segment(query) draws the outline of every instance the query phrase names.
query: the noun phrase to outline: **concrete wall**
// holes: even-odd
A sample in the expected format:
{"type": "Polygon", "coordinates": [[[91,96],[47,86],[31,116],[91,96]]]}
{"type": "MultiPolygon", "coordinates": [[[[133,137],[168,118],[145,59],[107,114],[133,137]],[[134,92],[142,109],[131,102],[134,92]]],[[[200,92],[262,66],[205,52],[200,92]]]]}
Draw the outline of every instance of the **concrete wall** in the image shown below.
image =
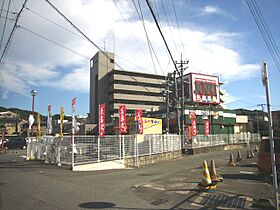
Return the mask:
{"type": "Polygon", "coordinates": [[[132,167],[145,165],[155,163],[164,161],[174,159],[180,158],[182,156],[182,152],[180,151],[176,151],[172,152],[168,152],[159,154],[156,154],[149,156],[150,155],[138,157],[138,161],[136,157],[126,158],[125,160],[125,166],[128,167],[132,167]]]}
{"type": "MultiPolygon", "coordinates": [[[[246,148],[248,147],[248,144],[244,143],[245,144],[236,144],[220,145],[209,147],[196,148],[192,149],[188,149],[188,154],[193,155],[205,153],[213,152],[217,151],[230,150],[246,148]]],[[[254,146],[260,144],[258,143],[250,143],[250,147],[253,148],[254,146]]]]}

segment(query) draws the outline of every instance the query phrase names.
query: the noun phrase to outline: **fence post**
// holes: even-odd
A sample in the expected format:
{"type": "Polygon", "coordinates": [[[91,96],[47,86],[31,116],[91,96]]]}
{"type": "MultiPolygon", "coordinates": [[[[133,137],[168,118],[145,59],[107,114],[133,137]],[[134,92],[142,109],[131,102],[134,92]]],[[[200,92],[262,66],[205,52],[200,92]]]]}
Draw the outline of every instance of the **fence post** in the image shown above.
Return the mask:
{"type": "Polygon", "coordinates": [[[74,141],[74,136],[72,133],[72,161],[71,159],[72,171],[74,168],[74,156],[75,158],[74,153],[74,147],[75,139],[74,141]]]}
{"type": "Polygon", "coordinates": [[[122,142],[121,135],[118,135],[119,141],[119,151],[120,161],[122,158],[122,142]]]}
{"type": "MultiPolygon", "coordinates": [[[[163,155],[163,140],[164,136],[162,134],[161,137],[161,141],[160,139],[161,147],[161,152],[163,155]]],[[[164,135],[165,135],[165,134],[164,133],[164,135]]]]}
{"type": "Polygon", "coordinates": [[[58,162],[57,166],[61,166],[61,162],[60,157],[61,159],[60,154],[61,150],[60,152],[61,148],[60,147],[60,141],[61,143],[62,139],[59,139],[58,142],[58,157],[57,158],[58,162]]]}
{"type": "Polygon", "coordinates": [[[98,143],[97,148],[98,156],[97,159],[98,157],[97,162],[100,162],[100,138],[98,135],[98,143]]]}
{"type": "Polygon", "coordinates": [[[150,138],[148,138],[149,140],[149,154],[151,157],[151,140],[150,136],[152,135],[147,136],[150,138]]]}
{"type": "Polygon", "coordinates": [[[124,135],[122,135],[122,142],[123,156],[123,161],[125,161],[125,150],[124,139],[124,135]]]}
{"type": "Polygon", "coordinates": [[[138,140],[138,134],[136,137],[136,163],[139,168],[139,153],[138,140]]]}
{"type": "Polygon", "coordinates": [[[135,134],[134,137],[134,157],[136,161],[136,156],[137,148],[136,150],[137,144],[137,134],[135,134]]]}

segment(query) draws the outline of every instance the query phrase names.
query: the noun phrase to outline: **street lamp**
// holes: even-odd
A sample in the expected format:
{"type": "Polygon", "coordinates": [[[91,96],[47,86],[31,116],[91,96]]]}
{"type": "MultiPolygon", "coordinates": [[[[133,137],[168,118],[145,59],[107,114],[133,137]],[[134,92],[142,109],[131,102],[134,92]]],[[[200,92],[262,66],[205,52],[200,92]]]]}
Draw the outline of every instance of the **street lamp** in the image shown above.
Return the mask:
{"type": "MultiPolygon", "coordinates": [[[[35,96],[37,95],[37,91],[34,89],[32,90],[30,91],[32,92],[30,92],[32,96],[32,114],[34,118],[34,106],[35,96]]],[[[31,127],[31,136],[33,136],[33,124],[31,127]]]]}

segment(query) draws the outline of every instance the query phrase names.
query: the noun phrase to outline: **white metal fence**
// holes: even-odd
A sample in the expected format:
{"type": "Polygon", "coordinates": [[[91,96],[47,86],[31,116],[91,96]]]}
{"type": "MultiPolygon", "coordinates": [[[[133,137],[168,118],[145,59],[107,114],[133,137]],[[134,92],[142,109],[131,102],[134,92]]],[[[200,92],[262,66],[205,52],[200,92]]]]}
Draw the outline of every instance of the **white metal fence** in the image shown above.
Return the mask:
{"type": "MultiPolygon", "coordinates": [[[[36,159],[43,160],[47,163],[77,165],[86,163],[99,162],[118,159],[122,160],[128,157],[135,157],[137,158],[143,156],[181,150],[181,136],[172,134],[168,135],[125,135],[119,136],[115,135],[102,137],[94,136],[74,136],[73,138],[70,136],[66,136],[62,138],[50,136],[44,136],[38,139],[34,138],[29,138],[27,150],[27,159],[36,159]]],[[[255,142],[260,142],[261,139],[259,134],[253,134],[246,133],[242,134],[219,134],[206,136],[200,135],[193,137],[192,141],[187,144],[187,149],[216,146],[216,145],[239,144],[244,143],[249,144],[255,142]]]]}
{"type": "Polygon", "coordinates": [[[255,134],[247,133],[243,133],[241,134],[218,134],[206,136],[202,135],[198,135],[192,138],[192,141],[188,144],[187,148],[194,149],[192,148],[197,148],[215,146],[219,145],[236,144],[240,144],[245,143],[247,144],[259,142],[261,141],[261,138],[259,134],[253,133],[255,134]]]}
{"type": "Polygon", "coordinates": [[[181,149],[181,139],[179,135],[131,135],[113,136],[114,135],[102,137],[94,136],[74,136],[73,140],[71,136],[66,136],[62,138],[47,136],[42,137],[38,139],[34,138],[29,138],[27,153],[27,159],[34,159],[45,160],[46,163],[61,164],[70,164],[74,165],[87,163],[107,161],[109,160],[124,159],[127,157],[137,157],[162,153],[173,151],[177,151],[181,149]],[[72,147],[72,139],[74,143],[72,147]]]}

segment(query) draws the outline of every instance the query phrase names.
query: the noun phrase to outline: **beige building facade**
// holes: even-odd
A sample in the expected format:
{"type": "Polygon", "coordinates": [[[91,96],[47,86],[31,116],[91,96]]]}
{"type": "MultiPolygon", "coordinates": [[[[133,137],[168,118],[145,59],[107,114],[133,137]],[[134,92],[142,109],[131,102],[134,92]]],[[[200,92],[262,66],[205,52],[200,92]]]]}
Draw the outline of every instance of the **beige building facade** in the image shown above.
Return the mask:
{"type": "Polygon", "coordinates": [[[120,70],[115,70],[115,57],[113,53],[105,52],[106,53],[98,52],[90,61],[90,113],[89,115],[91,123],[98,123],[98,112],[99,104],[106,103],[106,114],[107,122],[110,122],[113,118],[118,116],[119,105],[126,104],[127,114],[134,114],[136,109],[141,109],[144,111],[155,111],[165,104],[165,99],[162,92],[164,89],[165,76],[120,70]]]}

